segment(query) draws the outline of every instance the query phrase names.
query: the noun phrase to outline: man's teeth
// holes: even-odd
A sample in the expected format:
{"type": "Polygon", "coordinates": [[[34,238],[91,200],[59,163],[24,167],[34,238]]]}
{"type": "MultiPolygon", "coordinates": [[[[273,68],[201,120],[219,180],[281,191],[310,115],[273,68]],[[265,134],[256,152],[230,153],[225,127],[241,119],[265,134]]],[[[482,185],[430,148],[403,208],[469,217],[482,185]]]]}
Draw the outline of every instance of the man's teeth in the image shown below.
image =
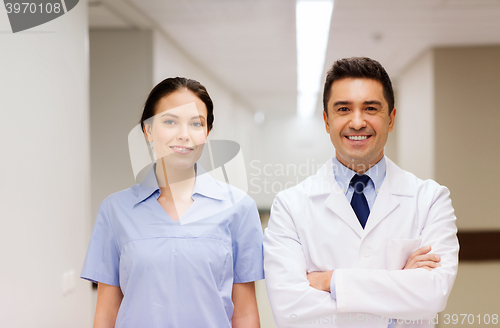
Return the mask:
{"type": "Polygon", "coordinates": [[[368,136],[348,136],[347,138],[351,140],[364,140],[368,138],[368,136]]]}

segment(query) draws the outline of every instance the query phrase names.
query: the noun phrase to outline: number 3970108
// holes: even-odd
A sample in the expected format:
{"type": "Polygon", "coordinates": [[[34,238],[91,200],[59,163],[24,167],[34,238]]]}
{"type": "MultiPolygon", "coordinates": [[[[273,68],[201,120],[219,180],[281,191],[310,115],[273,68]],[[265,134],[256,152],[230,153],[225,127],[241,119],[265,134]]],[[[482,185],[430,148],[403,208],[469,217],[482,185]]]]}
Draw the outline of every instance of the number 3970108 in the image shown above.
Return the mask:
{"type": "Polygon", "coordinates": [[[482,324],[489,325],[489,324],[493,325],[497,325],[499,322],[498,314],[480,314],[476,315],[472,314],[445,314],[443,320],[444,324],[466,324],[475,325],[482,324]]]}
{"type": "Polygon", "coordinates": [[[43,3],[38,4],[34,3],[4,3],[8,14],[13,13],[31,14],[40,13],[56,13],[56,14],[60,13],[62,9],[60,3],[49,3],[41,4],[43,3]]]}

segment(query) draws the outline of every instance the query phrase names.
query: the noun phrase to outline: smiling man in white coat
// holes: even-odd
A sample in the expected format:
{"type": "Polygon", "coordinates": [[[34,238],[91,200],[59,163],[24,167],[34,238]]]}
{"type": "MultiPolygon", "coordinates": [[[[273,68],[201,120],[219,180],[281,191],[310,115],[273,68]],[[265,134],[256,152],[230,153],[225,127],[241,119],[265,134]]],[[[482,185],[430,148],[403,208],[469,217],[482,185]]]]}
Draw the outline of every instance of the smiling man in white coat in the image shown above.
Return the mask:
{"type": "Polygon", "coordinates": [[[391,81],[385,70],[377,61],[367,58],[349,58],[336,61],[327,75],[323,97],[325,127],[335,148],[335,155],[312,176],[296,186],[278,193],[274,202],[264,240],[266,286],[277,327],[433,327],[437,320],[436,314],[444,309],[457,273],[459,244],[456,235],[456,219],[447,188],[431,180],[422,180],[400,168],[384,155],[384,149],[389,133],[393,130],[396,111],[391,81]]]}

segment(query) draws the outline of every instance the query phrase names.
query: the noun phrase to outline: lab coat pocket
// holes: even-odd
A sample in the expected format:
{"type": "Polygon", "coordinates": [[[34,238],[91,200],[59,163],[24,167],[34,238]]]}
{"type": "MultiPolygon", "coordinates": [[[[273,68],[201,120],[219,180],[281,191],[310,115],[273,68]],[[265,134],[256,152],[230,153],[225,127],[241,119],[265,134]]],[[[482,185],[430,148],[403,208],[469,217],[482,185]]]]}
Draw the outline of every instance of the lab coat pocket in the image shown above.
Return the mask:
{"type": "Polygon", "coordinates": [[[387,270],[402,270],[407,262],[409,255],[420,247],[421,242],[421,238],[413,239],[401,239],[389,238],[387,241],[387,249],[386,253],[387,257],[387,270]]]}

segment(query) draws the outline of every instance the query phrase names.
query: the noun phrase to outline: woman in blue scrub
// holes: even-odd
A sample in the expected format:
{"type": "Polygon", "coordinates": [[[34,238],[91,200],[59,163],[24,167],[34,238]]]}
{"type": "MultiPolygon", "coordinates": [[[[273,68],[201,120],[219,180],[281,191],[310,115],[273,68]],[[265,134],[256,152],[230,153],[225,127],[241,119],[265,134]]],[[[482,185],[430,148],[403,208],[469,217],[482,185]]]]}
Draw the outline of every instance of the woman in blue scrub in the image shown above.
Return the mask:
{"type": "Polygon", "coordinates": [[[189,328],[260,327],[255,294],[254,281],[264,278],[261,226],[255,202],[240,190],[214,179],[197,164],[214,120],[212,101],[205,88],[198,81],[182,78],[169,78],[158,84],[151,92],[145,104],[141,124],[145,136],[152,146],[157,159],[142,182],[108,197],[101,203],[82,271],[81,277],[99,284],[94,327],[189,328]]]}

